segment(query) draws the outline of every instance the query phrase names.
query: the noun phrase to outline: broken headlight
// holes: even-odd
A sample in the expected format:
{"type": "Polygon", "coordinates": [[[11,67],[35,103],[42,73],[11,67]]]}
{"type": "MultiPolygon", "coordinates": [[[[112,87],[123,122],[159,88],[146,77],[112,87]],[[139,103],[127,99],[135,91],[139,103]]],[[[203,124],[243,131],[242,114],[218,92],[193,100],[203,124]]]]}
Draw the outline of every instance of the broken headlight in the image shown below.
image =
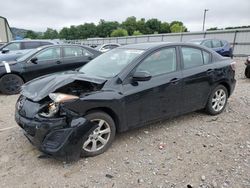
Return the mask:
{"type": "Polygon", "coordinates": [[[54,102],[49,103],[46,108],[42,113],[40,113],[41,116],[46,117],[52,117],[56,115],[59,110],[59,103],[61,103],[69,100],[78,99],[79,97],[77,96],[65,94],[59,93],[50,93],[49,96],[53,101],[54,102]]]}
{"type": "Polygon", "coordinates": [[[49,96],[55,103],[59,103],[64,102],[70,100],[77,99],[80,97],[73,95],[66,94],[60,93],[50,93],[49,96]]]}

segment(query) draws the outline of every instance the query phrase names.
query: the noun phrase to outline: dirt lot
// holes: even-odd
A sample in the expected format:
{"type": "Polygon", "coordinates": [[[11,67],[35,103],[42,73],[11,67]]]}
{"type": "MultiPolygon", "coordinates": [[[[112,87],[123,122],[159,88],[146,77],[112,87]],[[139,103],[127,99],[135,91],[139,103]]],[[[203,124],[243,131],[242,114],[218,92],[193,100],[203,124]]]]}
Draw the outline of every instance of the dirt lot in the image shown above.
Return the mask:
{"type": "Polygon", "coordinates": [[[195,112],[158,124],[149,126],[117,135],[115,142],[107,152],[97,157],[82,159],[76,162],[68,164],[51,159],[39,159],[40,152],[35,149],[27,140],[23,135],[21,130],[16,124],[14,120],[14,106],[18,96],[8,96],[0,95],[0,129],[11,127],[13,128],[0,132],[0,186],[3,187],[176,187],[180,188],[213,187],[250,188],[250,79],[246,79],[243,75],[244,65],[242,60],[237,60],[237,84],[235,92],[230,98],[225,112],[217,116],[209,116],[201,112],[195,112]]]}

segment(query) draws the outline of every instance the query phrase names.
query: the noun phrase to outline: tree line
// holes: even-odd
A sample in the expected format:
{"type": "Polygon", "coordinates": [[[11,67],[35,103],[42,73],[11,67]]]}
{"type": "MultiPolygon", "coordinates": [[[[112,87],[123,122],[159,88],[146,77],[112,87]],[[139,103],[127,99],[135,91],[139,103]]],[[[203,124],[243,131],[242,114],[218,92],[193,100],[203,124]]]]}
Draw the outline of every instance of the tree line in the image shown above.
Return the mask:
{"type": "Polygon", "coordinates": [[[30,30],[27,31],[25,38],[38,39],[64,39],[68,40],[81,39],[100,37],[103,38],[110,37],[133,36],[147,34],[170,33],[183,32],[187,32],[188,30],[181,21],[173,21],[170,23],[161,21],[155,18],[150,19],[146,20],[143,18],[137,20],[135,16],[131,16],[124,21],[120,23],[116,21],[106,21],[101,19],[97,25],[93,23],[85,23],[77,26],[63,27],[59,32],[56,30],[51,28],[47,28],[47,29],[44,33],[40,34],[30,30]]]}

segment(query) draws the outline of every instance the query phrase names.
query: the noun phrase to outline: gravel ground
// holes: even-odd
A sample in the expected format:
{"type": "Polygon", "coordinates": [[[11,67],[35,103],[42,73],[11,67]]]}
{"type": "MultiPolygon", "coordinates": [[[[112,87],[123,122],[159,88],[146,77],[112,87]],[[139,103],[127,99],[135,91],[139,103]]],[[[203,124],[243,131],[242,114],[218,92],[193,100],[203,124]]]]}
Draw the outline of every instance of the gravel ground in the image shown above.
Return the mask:
{"type": "Polygon", "coordinates": [[[61,161],[57,161],[53,159],[39,159],[40,152],[33,147],[22,134],[22,130],[17,126],[14,120],[14,106],[18,96],[8,96],[0,95],[0,136],[1,140],[0,151],[0,187],[127,187],[173,187],[182,188],[211,187],[250,188],[250,182],[250,79],[244,78],[243,71],[245,67],[242,60],[237,60],[237,85],[234,93],[229,100],[225,112],[217,116],[209,116],[201,112],[194,112],[177,118],[124,133],[118,134],[111,148],[105,153],[96,157],[81,159],[79,161],[67,164],[61,161]]]}

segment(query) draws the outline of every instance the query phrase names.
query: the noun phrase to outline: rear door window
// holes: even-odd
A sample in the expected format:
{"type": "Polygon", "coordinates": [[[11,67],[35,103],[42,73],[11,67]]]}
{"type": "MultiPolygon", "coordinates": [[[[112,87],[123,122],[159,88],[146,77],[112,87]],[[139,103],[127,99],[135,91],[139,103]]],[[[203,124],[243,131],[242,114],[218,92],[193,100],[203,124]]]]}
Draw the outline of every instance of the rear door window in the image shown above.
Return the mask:
{"type": "Polygon", "coordinates": [[[210,63],[210,53],[209,53],[205,51],[203,51],[203,56],[204,64],[206,64],[210,63]]]}
{"type": "Polygon", "coordinates": [[[189,47],[181,47],[183,61],[184,69],[186,69],[199,66],[203,65],[203,58],[202,51],[198,49],[189,47]]]}
{"type": "Polygon", "coordinates": [[[76,57],[87,56],[91,56],[92,54],[85,49],[80,47],[64,47],[63,49],[64,53],[64,57],[76,57]]]}
{"type": "Polygon", "coordinates": [[[23,49],[34,49],[40,46],[40,42],[23,42],[23,49]]]}

